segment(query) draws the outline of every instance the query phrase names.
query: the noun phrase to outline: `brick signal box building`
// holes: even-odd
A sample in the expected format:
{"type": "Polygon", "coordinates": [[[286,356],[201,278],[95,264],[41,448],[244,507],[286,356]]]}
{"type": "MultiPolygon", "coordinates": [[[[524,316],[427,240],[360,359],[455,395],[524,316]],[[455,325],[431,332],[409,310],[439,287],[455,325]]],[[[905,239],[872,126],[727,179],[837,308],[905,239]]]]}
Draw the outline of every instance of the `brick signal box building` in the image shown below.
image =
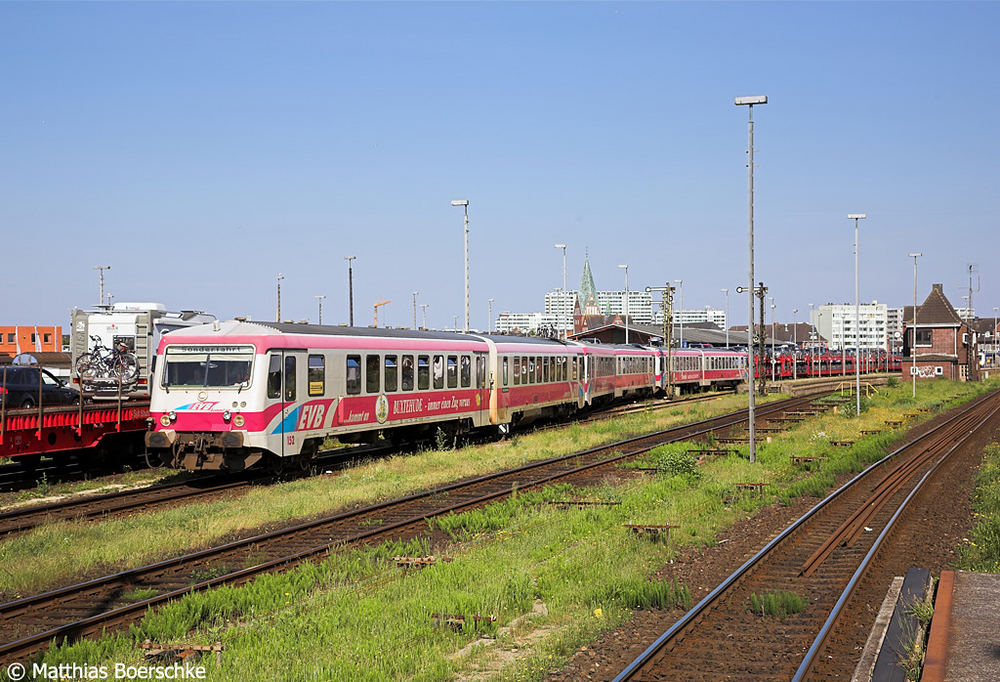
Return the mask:
{"type": "Polygon", "coordinates": [[[944,294],[942,284],[936,283],[923,303],[917,307],[915,327],[913,306],[904,307],[904,342],[902,368],[904,378],[910,378],[915,371],[918,379],[941,377],[966,381],[979,379],[978,354],[976,344],[976,333],[967,320],[962,320],[944,294]],[[914,363],[913,350],[916,355],[914,363]]]}

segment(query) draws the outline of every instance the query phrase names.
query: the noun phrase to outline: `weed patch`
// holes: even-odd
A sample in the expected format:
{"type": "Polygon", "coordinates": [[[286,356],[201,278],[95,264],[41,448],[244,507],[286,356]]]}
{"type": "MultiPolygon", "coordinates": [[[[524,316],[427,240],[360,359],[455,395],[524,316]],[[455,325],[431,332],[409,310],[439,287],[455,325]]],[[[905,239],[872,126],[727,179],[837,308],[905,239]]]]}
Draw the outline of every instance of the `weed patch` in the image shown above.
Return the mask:
{"type": "Polygon", "coordinates": [[[805,599],[796,593],[787,591],[772,591],[760,595],[753,593],[750,598],[750,609],[754,614],[782,619],[804,610],[806,605],[805,599]]]}

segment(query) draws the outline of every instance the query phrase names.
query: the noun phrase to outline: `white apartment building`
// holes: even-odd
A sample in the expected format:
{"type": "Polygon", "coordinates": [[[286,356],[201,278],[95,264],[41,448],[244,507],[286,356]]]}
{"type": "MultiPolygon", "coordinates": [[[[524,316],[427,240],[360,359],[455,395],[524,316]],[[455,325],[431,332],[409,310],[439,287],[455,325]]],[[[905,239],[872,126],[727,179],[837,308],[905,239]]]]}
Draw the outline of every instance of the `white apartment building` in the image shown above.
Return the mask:
{"type": "Polygon", "coordinates": [[[879,349],[888,350],[889,337],[888,332],[888,306],[875,302],[859,305],[860,321],[856,323],[856,307],[852,304],[826,304],[811,312],[810,321],[817,329],[820,335],[829,340],[829,346],[831,350],[846,348],[879,349]]]}
{"type": "Polygon", "coordinates": [[[536,334],[541,330],[556,328],[559,321],[557,316],[539,312],[527,313],[502,312],[497,319],[494,327],[499,333],[508,334],[536,334]]]}
{"type": "MultiPolygon", "coordinates": [[[[545,294],[545,314],[555,316],[557,329],[561,331],[572,332],[574,328],[573,313],[578,294],[576,290],[568,291],[557,289],[545,294]]],[[[628,295],[628,315],[633,322],[639,324],[652,324],[652,302],[650,292],[629,290],[628,295]]],[[[624,315],[626,291],[596,291],[595,296],[597,306],[603,315],[624,315]]]]}
{"type": "Polygon", "coordinates": [[[574,328],[573,315],[574,307],[577,297],[577,290],[566,291],[561,289],[556,289],[545,294],[545,314],[554,316],[556,320],[555,325],[558,330],[562,332],[571,333],[574,328]]]}
{"type": "MultiPolygon", "coordinates": [[[[728,322],[725,311],[721,309],[715,309],[707,306],[703,309],[695,309],[677,310],[673,310],[674,324],[688,324],[710,322],[722,329],[726,329],[728,322]]],[[[662,305],[654,305],[653,324],[662,324],[662,305]]]]}
{"type": "MultiPolygon", "coordinates": [[[[630,290],[628,294],[628,316],[635,324],[652,324],[652,302],[650,292],[630,290]]],[[[626,311],[625,307],[626,291],[596,291],[597,304],[605,315],[624,315],[626,311]]]]}

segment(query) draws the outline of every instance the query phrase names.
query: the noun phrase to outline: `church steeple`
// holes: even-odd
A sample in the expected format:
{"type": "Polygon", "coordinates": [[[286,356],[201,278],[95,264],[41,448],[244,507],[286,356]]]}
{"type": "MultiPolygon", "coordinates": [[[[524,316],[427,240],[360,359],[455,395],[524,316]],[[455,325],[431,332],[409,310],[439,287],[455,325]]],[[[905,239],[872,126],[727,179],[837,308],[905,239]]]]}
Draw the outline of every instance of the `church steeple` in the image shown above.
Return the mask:
{"type": "Polygon", "coordinates": [[[585,256],[585,262],[578,295],[579,305],[584,315],[591,315],[600,314],[597,305],[596,293],[597,293],[596,287],[589,262],[589,251],[585,256]]]}

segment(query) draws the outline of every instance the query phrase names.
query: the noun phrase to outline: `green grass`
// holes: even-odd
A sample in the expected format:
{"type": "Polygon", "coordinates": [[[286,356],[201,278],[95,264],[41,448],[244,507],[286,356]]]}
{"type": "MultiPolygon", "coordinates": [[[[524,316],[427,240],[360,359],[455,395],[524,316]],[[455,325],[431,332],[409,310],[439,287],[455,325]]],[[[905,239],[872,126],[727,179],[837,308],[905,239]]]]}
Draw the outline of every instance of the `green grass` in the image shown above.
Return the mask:
{"type": "Polygon", "coordinates": [[[139,487],[178,480],[185,480],[194,476],[186,472],[145,469],[80,481],[70,481],[64,482],[50,480],[48,473],[43,472],[35,487],[15,492],[0,493],[0,511],[49,499],[85,494],[92,494],[117,491],[121,489],[139,487]]]}
{"type": "MultiPolygon", "coordinates": [[[[519,491],[515,497],[478,509],[432,521],[432,528],[447,531],[451,545],[431,548],[425,541],[339,551],[318,564],[303,564],[286,573],[262,576],[243,588],[226,587],[189,596],[152,613],[130,631],[49,651],[47,662],[139,662],[141,654],[135,645],[147,638],[157,641],[223,642],[227,647],[221,668],[204,658],[210,679],[345,680],[488,678],[537,680],[564,664],[578,648],[627,619],[636,607],[687,608],[692,600],[686,586],[657,576],[659,570],[682,551],[708,544],[735,521],[751,516],[762,506],[788,497],[795,490],[814,492],[802,482],[831,476],[830,471],[850,471],[881,455],[898,436],[889,431],[859,439],[852,448],[833,448],[828,439],[853,434],[899,411],[891,407],[900,396],[891,390],[875,398],[860,419],[847,419],[840,413],[801,423],[761,447],[756,465],[739,456],[713,459],[700,468],[700,477],[666,472],[586,489],[563,486],[519,491]],[[471,615],[497,615],[495,627],[450,629],[433,624],[432,613],[471,615]],[[398,570],[390,560],[395,554],[422,555],[433,552],[454,559],[417,570],[398,570]],[[652,542],[624,530],[625,523],[680,525],[665,542],[652,542]],[[819,473],[789,463],[789,452],[822,452],[828,455],[819,473]],[[766,494],[735,494],[735,482],[770,481],[766,494]],[[572,499],[615,501],[616,505],[560,508],[550,503],[572,499]]],[[[937,382],[921,389],[917,404],[968,399],[983,387],[937,382]]],[[[792,612],[793,600],[775,595],[776,611],[792,612]]]]}
{"type": "Polygon", "coordinates": [[[804,598],[796,593],[787,591],[771,591],[760,595],[752,593],[750,599],[749,607],[752,612],[763,617],[771,617],[783,619],[790,615],[798,613],[804,610],[806,606],[806,602],[804,598]]]}
{"type": "Polygon", "coordinates": [[[977,474],[972,506],[974,525],[967,538],[958,548],[958,556],[957,567],[967,571],[1000,573],[1000,443],[993,442],[985,449],[983,462],[977,474]]]}
{"type": "Polygon", "coordinates": [[[61,522],[43,525],[24,535],[0,542],[0,595],[9,599],[29,594],[100,571],[118,571],[216,543],[223,538],[246,534],[254,529],[388,499],[462,479],[592,447],[637,434],[662,429],[738,409],[746,398],[728,395],[715,400],[591,423],[519,435],[516,439],[450,450],[428,451],[362,463],[342,472],[257,488],[239,499],[199,503],[96,523],[61,522]]]}

